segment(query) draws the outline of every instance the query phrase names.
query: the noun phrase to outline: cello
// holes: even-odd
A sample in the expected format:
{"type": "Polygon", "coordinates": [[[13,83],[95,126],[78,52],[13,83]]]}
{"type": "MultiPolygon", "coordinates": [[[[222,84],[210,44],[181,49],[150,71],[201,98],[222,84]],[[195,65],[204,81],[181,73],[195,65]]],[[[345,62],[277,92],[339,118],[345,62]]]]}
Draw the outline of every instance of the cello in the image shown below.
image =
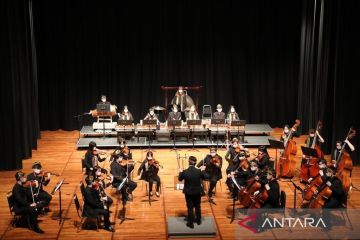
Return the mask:
{"type": "MultiPolygon", "coordinates": [[[[310,200],[309,208],[323,208],[324,205],[327,200],[328,199],[329,199],[332,193],[332,191],[325,181],[318,189],[314,194],[311,201],[310,200]]],[[[331,180],[330,181],[331,183],[331,180]]]]}
{"type": "Polygon", "coordinates": [[[238,194],[238,197],[239,201],[244,207],[248,207],[253,203],[252,199],[255,192],[260,190],[262,186],[260,180],[263,175],[263,171],[259,171],[257,175],[249,179],[247,182],[246,187],[241,190],[238,194]],[[259,178],[259,180],[256,180],[255,177],[258,176],[259,178]]]}
{"type": "Polygon", "coordinates": [[[315,176],[308,186],[303,190],[302,195],[304,200],[309,201],[312,199],[319,187],[321,187],[323,184],[324,183],[322,178],[320,174],[316,175],[318,176],[315,176]]]}
{"type": "Polygon", "coordinates": [[[293,129],[297,129],[300,124],[300,120],[297,119],[292,127],[288,136],[284,141],[284,150],[281,155],[280,158],[280,177],[285,177],[290,178],[294,177],[296,168],[296,158],[297,148],[296,143],[295,141],[291,139],[293,135],[294,131],[293,129]]]}
{"type": "Polygon", "coordinates": [[[337,173],[336,175],[340,180],[342,182],[344,191],[347,193],[349,192],[351,184],[351,174],[353,167],[353,163],[349,153],[345,150],[346,143],[345,141],[350,139],[354,137],[356,133],[357,132],[353,129],[351,127],[344,142],[341,149],[337,159],[335,159],[336,161],[337,169],[337,173]]]}

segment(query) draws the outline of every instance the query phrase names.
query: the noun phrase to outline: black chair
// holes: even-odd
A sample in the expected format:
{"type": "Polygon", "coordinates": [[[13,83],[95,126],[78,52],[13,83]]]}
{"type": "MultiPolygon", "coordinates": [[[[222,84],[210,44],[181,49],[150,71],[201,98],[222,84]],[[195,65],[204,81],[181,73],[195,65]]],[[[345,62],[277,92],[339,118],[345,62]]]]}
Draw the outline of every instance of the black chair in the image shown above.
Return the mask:
{"type": "Polygon", "coordinates": [[[280,194],[280,208],[285,209],[286,205],[286,193],[283,191],[281,191],[280,194]]]}
{"type": "Polygon", "coordinates": [[[202,110],[202,119],[211,119],[212,117],[212,110],[211,105],[203,105],[202,110]]]}
{"type": "Polygon", "coordinates": [[[11,190],[10,192],[7,193],[7,199],[10,212],[10,213],[13,217],[13,219],[11,221],[11,225],[12,227],[16,227],[22,224],[24,220],[26,220],[27,226],[30,230],[31,228],[32,230],[30,222],[29,215],[25,214],[19,214],[15,213],[13,209],[15,201],[15,200],[11,190]]]}
{"type": "MultiPolygon", "coordinates": [[[[100,221],[99,216],[93,217],[88,216],[83,212],[83,208],[80,204],[80,203],[76,193],[73,197],[74,201],[78,216],[80,219],[80,223],[78,224],[78,228],[77,232],[80,232],[84,223],[88,221],[92,221],[94,222],[96,226],[96,230],[99,231],[99,223],[100,221]]],[[[83,200],[84,198],[84,191],[86,191],[85,187],[83,183],[81,183],[80,188],[82,194],[83,200]]]]}

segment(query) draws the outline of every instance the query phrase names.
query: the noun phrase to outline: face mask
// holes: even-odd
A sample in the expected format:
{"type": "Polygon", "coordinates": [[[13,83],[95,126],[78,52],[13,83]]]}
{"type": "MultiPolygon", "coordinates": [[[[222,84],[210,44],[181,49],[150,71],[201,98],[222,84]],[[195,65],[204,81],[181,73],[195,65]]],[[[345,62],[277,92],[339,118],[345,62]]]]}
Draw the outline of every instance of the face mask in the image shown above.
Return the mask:
{"type": "Polygon", "coordinates": [[[150,115],[154,115],[154,112],[152,111],[151,110],[150,115]]]}
{"type": "Polygon", "coordinates": [[[96,174],[98,176],[102,175],[101,174],[101,171],[97,171],[96,174]]]}
{"type": "Polygon", "coordinates": [[[40,169],[34,169],[34,173],[38,174],[42,171],[40,169]]]}
{"type": "Polygon", "coordinates": [[[272,175],[267,175],[267,180],[271,180],[272,179],[272,175]]]}
{"type": "Polygon", "coordinates": [[[216,112],[222,112],[222,109],[220,108],[216,110],[218,111],[216,112]]]}
{"type": "Polygon", "coordinates": [[[238,147],[238,144],[233,144],[233,147],[236,148],[238,147]]]}
{"type": "Polygon", "coordinates": [[[336,147],[339,151],[341,148],[341,146],[336,146],[336,147]]]}
{"type": "Polygon", "coordinates": [[[191,108],[190,111],[193,112],[196,110],[193,108],[191,108]]]}
{"type": "Polygon", "coordinates": [[[121,162],[123,158],[118,158],[118,162],[120,163],[121,162]]]}
{"type": "Polygon", "coordinates": [[[314,134],[313,134],[308,135],[312,138],[316,135],[314,134]]]}
{"type": "Polygon", "coordinates": [[[331,176],[332,178],[332,174],[330,173],[326,173],[326,177],[330,178],[331,176]]]}
{"type": "Polygon", "coordinates": [[[212,153],[210,154],[212,157],[216,156],[216,153],[212,153]]]}
{"type": "Polygon", "coordinates": [[[148,160],[152,160],[152,157],[148,156],[150,157],[147,157],[148,160]]]}
{"type": "Polygon", "coordinates": [[[325,169],[326,165],[325,167],[325,164],[320,164],[319,167],[321,169],[325,169]]]}
{"type": "Polygon", "coordinates": [[[124,109],[124,112],[127,113],[128,113],[128,109],[124,109]]]}
{"type": "Polygon", "coordinates": [[[290,130],[286,129],[285,128],[284,133],[288,134],[286,133],[289,133],[289,131],[290,130]]]}
{"type": "Polygon", "coordinates": [[[232,112],[230,113],[234,113],[235,111],[236,110],[232,108],[230,111],[232,112]]]}
{"type": "Polygon", "coordinates": [[[106,98],[102,98],[101,100],[102,102],[106,102],[106,98]]]}
{"type": "Polygon", "coordinates": [[[176,113],[179,111],[176,109],[174,109],[173,112],[176,113]]]}
{"type": "Polygon", "coordinates": [[[21,177],[20,180],[23,184],[24,183],[28,180],[24,177],[21,177]]]}
{"type": "Polygon", "coordinates": [[[120,148],[124,148],[124,144],[122,144],[121,143],[120,148]]]}
{"type": "Polygon", "coordinates": [[[180,90],[178,91],[180,95],[181,94],[183,93],[183,90],[180,90]]]}
{"type": "Polygon", "coordinates": [[[253,166],[249,168],[252,170],[250,171],[256,171],[257,169],[257,167],[253,166]]]}

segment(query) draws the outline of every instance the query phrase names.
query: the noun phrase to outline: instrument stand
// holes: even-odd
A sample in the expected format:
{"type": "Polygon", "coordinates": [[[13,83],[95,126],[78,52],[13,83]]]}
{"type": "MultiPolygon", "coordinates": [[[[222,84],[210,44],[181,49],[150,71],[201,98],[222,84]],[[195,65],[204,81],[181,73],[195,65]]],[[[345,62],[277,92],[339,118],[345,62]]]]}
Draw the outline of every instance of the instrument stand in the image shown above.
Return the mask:
{"type": "Polygon", "coordinates": [[[150,150],[154,152],[155,152],[155,150],[151,150],[151,141],[152,143],[151,134],[151,125],[153,125],[157,124],[157,121],[159,120],[155,120],[145,119],[147,120],[143,120],[143,124],[148,126],[148,150],[145,151],[150,151],[150,150]]]}
{"type": "Polygon", "coordinates": [[[199,152],[199,150],[194,148],[196,147],[194,146],[196,139],[194,136],[195,125],[201,125],[201,120],[197,119],[198,120],[187,120],[187,124],[188,126],[192,126],[191,132],[192,138],[192,149],[187,150],[190,151],[195,151],[199,152]]]}
{"type": "Polygon", "coordinates": [[[173,127],[173,149],[169,150],[172,151],[179,151],[181,150],[177,150],[176,147],[176,139],[175,126],[181,126],[182,120],[169,120],[168,123],[168,127],[169,125],[173,127]]]}
{"type": "MultiPolygon", "coordinates": [[[[271,139],[268,139],[271,148],[275,148],[276,149],[275,164],[274,168],[277,174],[276,178],[277,177],[278,177],[280,173],[281,172],[277,169],[278,165],[277,163],[278,161],[278,149],[284,149],[284,144],[283,142],[271,139]]],[[[281,165],[280,168],[281,170],[281,165]]]]}
{"type": "Polygon", "coordinates": [[[294,188],[294,203],[293,208],[296,209],[296,197],[297,199],[296,191],[297,189],[301,191],[303,191],[303,189],[302,189],[298,186],[291,180],[289,181],[293,184],[294,188]]]}
{"type": "Polygon", "coordinates": [[[58,216],[53,216],[52,219],[55,220],[59,220],[59,225],[61,225],[61,224],[65,219],[66,221],[66,219],[62,217],[62,206],[61,189],[63,183],[64,185],[64,180],[66,179],[61,180],[57,185],[56,185],[51,193],[53,195],[57,192],[59,192],[59,211],[58,216]]]}

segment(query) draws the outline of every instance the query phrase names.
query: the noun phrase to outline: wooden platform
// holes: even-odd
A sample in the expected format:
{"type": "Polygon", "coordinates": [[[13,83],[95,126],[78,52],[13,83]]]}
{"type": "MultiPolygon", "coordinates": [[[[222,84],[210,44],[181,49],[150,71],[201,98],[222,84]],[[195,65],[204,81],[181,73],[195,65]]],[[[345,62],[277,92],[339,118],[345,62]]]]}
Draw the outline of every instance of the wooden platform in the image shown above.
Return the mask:
{"type": "MultiPolygon", "coordinates": [[[[15,182],[14,175],[16,171],[0,172],[2,182],[0,204],[0,239],[130,239],[167,239],[167,217],[186,216],[185,200],[181,191],[174,189],[174,178],[177,174],[177,169],[176,152],[165,149],[157,149],[154,157],[159,160],[164,167],[160,172],[162,183],[162,195],[149,206],[145,193],[145,183],[142,187],[142,182],[137,180],[138,186],[134,193],[134,201],[127,204],[127,216],[136,219],[127,221],[120,225],[118,214],[121,206],[111,188],[106,191],[115,199],[112,207],[111,221],[115,221],[116,232],[112,233],[102,230],[98,232],[94,230],[83,230],[78,233],[74,224],[79,220],[72,199],[73,194],[77,193],[81,201],[81,195],[79,189],[79,182],[82,178],[80,159],[84,154],[84,150],[76,150],[76,144],[78,137],[78,132],[54,131],[42,132],[42,137],[38,144],[38,150],[33,151],[33,157],[23,161],[24,171],[29,174],[33,162],[40,161],[46,171],[57,172],[61,177],[53,177],[46,189],[50,192],[57,182],[64,178],[69,184],[63,185],[62,193],[64,214],[67,219],[60,226],[58,221],[52,220],[50,216],[58,211],[58,195],[53,196],[50,215],[41,218],[40,227],[45,231],[44,235],[34,233],[26,229],[12,229],[9,225],[11,218],[6,200],[6,193],[11,190],[15,182]]],[[[232,202],[228,195],[224,177],[222,183],[217,185],[215,201],[218,205],[210,205],[203,197],[202,210],[203,216],[213,216],[218,231],[215,239],[235,239],[238,226],[235,221],[230,225],[228,217],[231,213],[232,202]]],[[[289,182],[280,182],[281,189],[287,192],[287,207],[293,207],[293,185],[289,182]]],[[[360,192],[353,191],[348,202],[349,208],[360,208],[360,192]]],[[[200,159],[204,157],[208,150],[203,148],[198,152],[181,149],[177,153],[181,155],[193,155],[200,159]]],[[[360,167],[355,167],[353,174],[353,182],[355,186],[360,186],[360,167]]],[[[135,149],[133,153],[134,160],[143,160],[145,156],[145,150],[135,149]]],[[[296,139],[300,146],[304,141],[305,136],[296,139]]],[[[277,128],[272,134],[277,139],[280,132],[277,128]]],[[[221,148],[218,153],[224,157],[226,150],[221,148]]],[[[299,206],[301,201],[300,193],[297,199],[299,206]]],[[[270,155],[275,157],[275,152],[271,150],[270,155]]],[[[105,162],[105,167],[109,168],[109,163],[105,162]]],[[[223,168],[225,172],[227,163],[225,162],[223,168]]],[[[138,165],[134,168],[137,170],[138,165]]]]}

